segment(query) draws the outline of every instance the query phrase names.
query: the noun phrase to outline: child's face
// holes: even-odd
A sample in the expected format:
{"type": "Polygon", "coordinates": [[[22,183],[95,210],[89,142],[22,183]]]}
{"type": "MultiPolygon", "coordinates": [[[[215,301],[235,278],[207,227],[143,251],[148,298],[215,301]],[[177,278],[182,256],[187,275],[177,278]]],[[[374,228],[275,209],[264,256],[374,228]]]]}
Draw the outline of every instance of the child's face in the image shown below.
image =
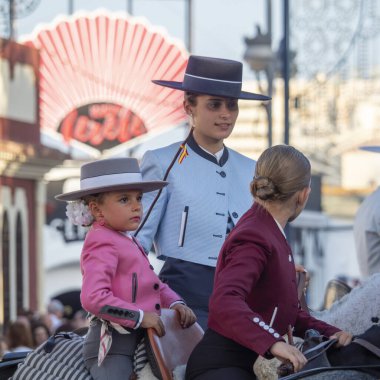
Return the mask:
{"type": "Polygon", "coordinates": [[[104,195],[101,203],[98,203],[98,207],[100,212],[103,217],[105,225],[117,231],[133,231],[137,229],[141,221],[142,213],[142,192],[137,190],[130,190],[128,191],[121,191],[109,192],[104,195]]]}

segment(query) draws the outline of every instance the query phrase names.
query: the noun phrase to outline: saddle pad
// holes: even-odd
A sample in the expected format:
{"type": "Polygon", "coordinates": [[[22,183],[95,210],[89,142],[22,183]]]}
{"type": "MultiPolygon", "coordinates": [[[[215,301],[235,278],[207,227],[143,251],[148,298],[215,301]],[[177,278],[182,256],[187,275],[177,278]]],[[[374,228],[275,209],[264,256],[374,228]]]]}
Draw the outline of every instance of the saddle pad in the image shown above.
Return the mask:
{"type": "Polygon", "coordinates": [[[85,368],[82,353],[84,338],[72,332],[67,333],[57,334],[49,345],[49,340],[28,354],[24,362],[20,364],[16,371],[10,380],[91,380],[93,379],[87,369],[85,368]]]}

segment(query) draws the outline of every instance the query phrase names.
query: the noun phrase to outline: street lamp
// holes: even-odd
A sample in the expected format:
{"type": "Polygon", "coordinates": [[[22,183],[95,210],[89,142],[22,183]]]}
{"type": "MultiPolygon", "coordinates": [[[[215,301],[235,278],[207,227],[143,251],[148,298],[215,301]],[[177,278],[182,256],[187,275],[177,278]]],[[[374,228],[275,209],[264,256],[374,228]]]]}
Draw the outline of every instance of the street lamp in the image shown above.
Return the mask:
{"type": "MultiPolygon", "coordinates": [[[[264,92],[261,86],[260,75],[263,71],[266,76],[268,86],[267,91],[267,96],[272,97],[273,91],[273,82],[275,67],[276,57],[272,49],[272,40],[270,32],[263,34],[258,24],[256,27],[256,35],[253,37],[245,37],[246,50],[244,54],[244,59],[250,66],[250,67],[256,74],[261,92],[264,92]]],[[[267,140],[268,138],[268,147],[272,146],[272,104],[270,100],[269,102],[262,103],[267,113],[268,127],[267,140]]]]}

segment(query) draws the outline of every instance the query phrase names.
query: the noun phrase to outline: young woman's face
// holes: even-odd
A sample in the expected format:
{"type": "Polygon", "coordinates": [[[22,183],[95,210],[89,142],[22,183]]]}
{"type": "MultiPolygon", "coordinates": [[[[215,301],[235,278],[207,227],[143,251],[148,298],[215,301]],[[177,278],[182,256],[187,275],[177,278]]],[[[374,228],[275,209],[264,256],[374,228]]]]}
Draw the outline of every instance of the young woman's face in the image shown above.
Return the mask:
{"type": "Polygon", "coordinates": [[[195,132],[198,136],[217,141],[223,140],[230,135],[234,127],[239,112],[238,99],[218,97],[219,96],[205,95],[199,95],[196,99],[197,102],[195,106],[191,106],[186,100],[184,105],[187,112],[192,116],[195,128],[195,132]]]}
{"type": "Polygon", "coordinates": [[[130,191],[118,191],[105,193],[101,203],[97,203],[98,208],[98,212],[96,216],[97,219],[101,218],[104,219],[104,224],[110,228],[119,231],[133,231],[137,229],[141,221],[142,213],[142,192],[140,191],[128,190],[130,191]]]}

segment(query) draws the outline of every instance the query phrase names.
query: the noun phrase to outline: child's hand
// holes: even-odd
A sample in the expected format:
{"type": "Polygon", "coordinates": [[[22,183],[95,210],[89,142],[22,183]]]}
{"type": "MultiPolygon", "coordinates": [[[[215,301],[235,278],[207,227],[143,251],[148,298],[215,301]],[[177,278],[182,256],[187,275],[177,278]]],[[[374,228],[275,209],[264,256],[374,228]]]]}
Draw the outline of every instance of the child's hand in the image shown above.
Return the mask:
{"type": "Polygon", "coordinates": [[[183,328],[185,328],[189,327],[195,323],[196,319],[196,317],[193,311],[187,306],[183,304],[179,303],[177,303],[171,308],[175,310],[179,313],[179,315],[180,323],[183,328]]]}
{"type": "Polygon", "coordinates": [[[161,337],[165,335],[165,328],[163,323],[161,319],[156,313],[152,312],[144,312],[144,314],[143,319],[141,323],[141,327],[146,328],[153,328],[156,332],[159,337],[161,337]]]}

